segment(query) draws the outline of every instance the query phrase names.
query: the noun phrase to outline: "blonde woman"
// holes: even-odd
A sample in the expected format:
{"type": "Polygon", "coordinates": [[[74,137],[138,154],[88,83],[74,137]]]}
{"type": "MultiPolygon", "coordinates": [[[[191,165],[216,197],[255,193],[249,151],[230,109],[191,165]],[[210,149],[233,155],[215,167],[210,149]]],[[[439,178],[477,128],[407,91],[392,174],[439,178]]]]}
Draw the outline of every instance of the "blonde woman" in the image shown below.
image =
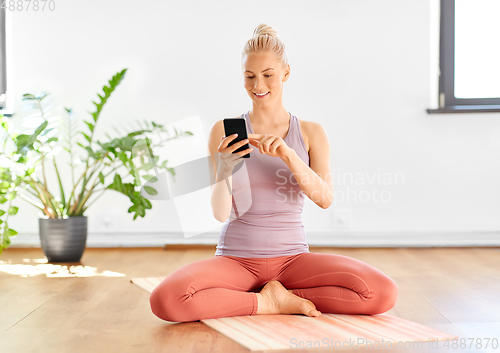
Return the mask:
{"type": "Polygon", "coordinates": [[[290,69],[284,45],[273,28],[261,23],[254,31],[254,35],[245,45],[242,56],[242,70],[245,90],[252,101],[252,109],[240,115],[245,119],[249,141],[244,140],[228,146],[237,136],[224,136],[223,120],[219,120],[211,128],[208,148],[211,155],[216,177],[212,190],[211,202],[215,218],[224,223],[214,257],[189,264],[171,273],[151,292],[150,301],[152,312],[163,320],[181,322],[232,316],[266,314],[301,314],[317,318],[322,313],[357,314],[376,314],[388,311],[396,304],[398,287],[395,281],[377,269],[356,259],[340,255],[310,252],[301,218],[305,196],[325,210],[332,204],[333,190],[330,168],[330,146],[326,131],[320,124],[299,119],[284,108],[282,100],[283,88],[290,75],[290,69]],[[237,205],[245,193],[251,193],[251,206],[245,212],[239,215],[237,205]],[[242,177],[235,167],[244,161],[248,179],[242,177]],[[253,146],[237,153],[232,152],[248,143],[253,146]],[[250,152],[250,158],[241,158],[250,152]]]}

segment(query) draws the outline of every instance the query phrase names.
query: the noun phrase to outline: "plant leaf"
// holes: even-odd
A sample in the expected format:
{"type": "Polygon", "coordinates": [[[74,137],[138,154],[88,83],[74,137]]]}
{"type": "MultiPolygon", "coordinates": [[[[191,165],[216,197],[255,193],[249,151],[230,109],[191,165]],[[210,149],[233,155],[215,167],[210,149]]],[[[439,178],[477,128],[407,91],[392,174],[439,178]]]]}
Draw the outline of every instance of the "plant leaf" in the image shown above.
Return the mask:
{"type": "Polygon", "coordinates": [[[84,121],[87,125],[88,126],[90,131],[93,132],[94,130],[94,125],[92,123],[85,121],[84,121]]]}
{"type": "Polygon", "coordinates": [[[13,216],[13,215],[17,214],[18,210],[18,207],[12,206],[11,206],[8,211],[9,215],[13,216]]]}
{"type": "Polygon", "coordinates": [[[89,136],[86,134],[82,132],[80,133],[86,138],[89,143],[91,142],[91,140],[90,136],[89,136]]]}
{"type": "Polygon", "coordinates": [[[144,186],[145,191],[149,194],[152,195],[156,195],[158,193],[153,187],[149,186],[144,186]]]}

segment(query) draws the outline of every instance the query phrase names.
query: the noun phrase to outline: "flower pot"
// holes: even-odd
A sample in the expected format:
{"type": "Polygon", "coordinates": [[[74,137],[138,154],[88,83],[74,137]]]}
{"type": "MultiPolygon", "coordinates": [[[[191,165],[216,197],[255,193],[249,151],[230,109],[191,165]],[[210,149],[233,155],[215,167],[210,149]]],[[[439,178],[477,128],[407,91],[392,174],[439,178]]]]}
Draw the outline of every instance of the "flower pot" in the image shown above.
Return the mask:
{"type": "Polygon", "coordinates": [[[79,262],[82,256],[86,246],[87,232],[87,216],[79,216],[77,217],[70,217],[61,219],[47,218],[39,218],[39,231],[42,248],[49,262],[79,262]]]}

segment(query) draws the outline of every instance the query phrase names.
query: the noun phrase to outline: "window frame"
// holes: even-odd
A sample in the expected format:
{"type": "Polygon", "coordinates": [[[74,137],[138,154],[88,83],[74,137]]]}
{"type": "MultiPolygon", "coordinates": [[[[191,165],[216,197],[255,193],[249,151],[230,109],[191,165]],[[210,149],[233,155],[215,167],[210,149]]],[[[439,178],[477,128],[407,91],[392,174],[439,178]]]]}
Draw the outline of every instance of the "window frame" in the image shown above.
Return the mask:
{"type": "MultiPolygon", "coordinates": [[[[11,25],[12,17],[10,11],[0,8],[0,14],[2,21],[0,21],[0,54],[2,57],[0,61],[0,79],[4,79],[5,89],[5,106],[0,108],[0,114],[9,117],[13,115],[13,109],[14,101],[13,97],[12,66],[12,40],[11,25]]],[[[0,92],[1,95],[4,92],[0,92]]]]}
{"type": "Polygon", "coordinates": [[[490,112],[500,112],[500,98],[457,98],[454,93],[455,79],[455,0],[440,0],[440,30],[439,63],[440,72],[439,81],[439,109],[427,109],[427,113],[445,113],[490,112]]]}

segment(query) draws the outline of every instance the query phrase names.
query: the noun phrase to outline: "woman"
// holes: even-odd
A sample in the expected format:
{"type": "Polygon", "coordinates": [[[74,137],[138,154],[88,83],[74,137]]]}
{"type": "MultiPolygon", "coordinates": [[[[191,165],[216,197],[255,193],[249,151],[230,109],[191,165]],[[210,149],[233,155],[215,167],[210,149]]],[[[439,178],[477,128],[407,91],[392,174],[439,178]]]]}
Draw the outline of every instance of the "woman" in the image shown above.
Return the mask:
{"type": "Polygon", "coordinates": [[[254,31],[254,37],[247,42],[243,52],[242,61],[245,88],[252,101],[252,110],[240,116],[246,120],[249,141],[244,140],[227,147],[236,136],[224,136],[223,120],[219,120],[210,129],[209,148],[216,177],[212,190],[211,202],[215,218],[224,222],[214,258],[193,262],[171,273],[151,292],[150,303],[153,314],[164,320],[181,322],[232,316],[264,314],[301,314],[317,318],[322,312],[345,314],[376,314],[386,312],[394,306],[398,295],[398,288],[395,281],[374,267],[355,259],[341,255],[309,252],[301,217],[305,195],[324,210],[332,204],[333,192],[329,161],[329,141],[325,130],[320,124],[302,120],[287,112],[282,103],[283,83],[289,79],[290,71],[284,45],[271,27],[261,23],[254,31]],[[248,143],[254,146],[237,153],[232,152],[248,143]],[[243,162],[246,168],[234,168],[243,162]],[[241,157],[253,151],[250,158],[241,157]]]}

